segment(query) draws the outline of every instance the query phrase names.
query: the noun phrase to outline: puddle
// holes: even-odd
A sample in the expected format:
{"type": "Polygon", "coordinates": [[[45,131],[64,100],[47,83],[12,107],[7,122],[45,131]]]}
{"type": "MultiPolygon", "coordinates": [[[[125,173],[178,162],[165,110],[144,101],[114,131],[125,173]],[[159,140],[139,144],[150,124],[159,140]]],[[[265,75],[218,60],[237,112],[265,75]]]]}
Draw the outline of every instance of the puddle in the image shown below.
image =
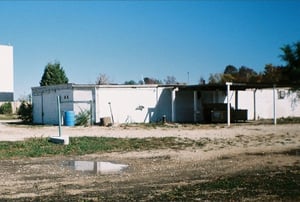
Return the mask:
{"type": "Polygon", "coordinates": [[[100,174],[104,174],[102,175],[109,174],[117,174],[123,172],[127,167],[128,169],[128,165],[124,164],[118,164],[110,162],[86,161],[68,161],[67,164],[63,164],[65,165],[71,169],[77,171],[81,171],[85,173],[100,174]]]}

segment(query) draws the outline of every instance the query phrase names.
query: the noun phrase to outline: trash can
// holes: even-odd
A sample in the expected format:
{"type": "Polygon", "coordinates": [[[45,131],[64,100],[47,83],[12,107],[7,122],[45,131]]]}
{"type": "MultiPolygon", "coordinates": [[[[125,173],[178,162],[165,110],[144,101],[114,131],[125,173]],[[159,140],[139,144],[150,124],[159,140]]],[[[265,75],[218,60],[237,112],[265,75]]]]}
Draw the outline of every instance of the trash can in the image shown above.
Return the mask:
{"type": "Polygon", "coordinates": [[[75,124],[75,118],[74,111],[65,111],[64,116],[64,125],[67,126],[74,126],[75,124]]]}

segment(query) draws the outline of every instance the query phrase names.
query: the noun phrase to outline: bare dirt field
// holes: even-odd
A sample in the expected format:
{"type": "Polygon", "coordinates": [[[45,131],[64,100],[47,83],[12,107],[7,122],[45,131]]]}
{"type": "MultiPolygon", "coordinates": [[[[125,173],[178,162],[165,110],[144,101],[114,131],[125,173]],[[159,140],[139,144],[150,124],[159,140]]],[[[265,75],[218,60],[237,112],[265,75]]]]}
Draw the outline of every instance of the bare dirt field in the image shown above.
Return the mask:
{"type": "MultiPolygon", "coordinates": [[[[230,128],[222,124],[218,125],[173,125],[169,127],[161,127],[153,128],[137,126],[94,127],[63,127],[62,133],[71,137],[82,136],[94,136],[138,138],[151,137],[174,137],[198,140],[203,139],[206,143],[200,148],[171,149],[125,152],[116,152],[78,156],[58,156],[52,157],[0,160],[0,200],[11,201],[230,201],[300,201],[300,124],[285,124],[276,126],[269,124],[233,124],[230,128]],[[100,161],[116,162],[129,165],[127,169],[121,173],[107,175],[75,171],[64,165],[71,160],[100,161]]],[[[1,122],[0,127],[0,141],[17,141],[32,137],[46,137],[58,135],[58,129],[54,126],[35,126],[13,125],[1,122]]]]}

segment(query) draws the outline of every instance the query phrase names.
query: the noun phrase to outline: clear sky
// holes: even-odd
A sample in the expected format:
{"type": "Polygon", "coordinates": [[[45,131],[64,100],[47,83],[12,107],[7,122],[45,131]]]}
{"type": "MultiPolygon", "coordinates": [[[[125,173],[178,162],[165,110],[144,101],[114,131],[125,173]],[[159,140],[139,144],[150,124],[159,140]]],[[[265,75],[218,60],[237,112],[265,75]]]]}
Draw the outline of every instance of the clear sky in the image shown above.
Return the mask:
{"type": "Polygon", "coordinates": [[[238,67],[243,65],[252,68],[258,72],[263,71],[265,64],[271,63],[275,65],[285,64],[277,57],[281,54],[280,47],[286,44],[291,44],[300,40],[300,0],[262,0],[244,1],[240,0],[222,1],[122,1],[36,1],[0,1],[0,44],[10,44],[14,47],[15,99],[30,93],[33,86],[38,86],[45,67],[48,62],[60,61],[71,83],[86,84],[91,84],[95,82],[99,74],[106,74],[112,82],[121,84],[129,80],[140,81],[142,76],[155,78],[163,81],[168,76],[175,76],[178,82],[189,82],[189,84],[198,84],[200,77],[207,79],[210,73],[221,73],[228,64],[238,67]]]}

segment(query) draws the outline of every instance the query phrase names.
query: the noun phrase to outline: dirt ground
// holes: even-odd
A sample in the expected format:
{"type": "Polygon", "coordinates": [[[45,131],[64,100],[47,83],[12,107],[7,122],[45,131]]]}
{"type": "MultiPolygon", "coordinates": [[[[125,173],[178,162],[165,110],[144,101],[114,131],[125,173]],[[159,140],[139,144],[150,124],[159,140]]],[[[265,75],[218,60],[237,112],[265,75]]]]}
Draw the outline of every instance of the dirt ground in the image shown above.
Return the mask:
{"type": "MultiPolygon", "coordinates": [[[[292,167],[300,168],[300,124],[287,124],[274,126],[270,124],[234,124],[229,128],[224,125],[178,125],[170,127],[160,127],[156,128],[117,126],[107,128],[98,126],[88,127],[63,127],[62,133],[71,137],[78,136],[136,137],[134,138],[171,136],[198,140],[201,139],[206,140],[206,144],[201,148],[188,148],[181,150],[170,149],[128,152],[118,152],[80,156],[65,156],[4,160],[0,160],[0,199],[5,200],[35,201],[46,200],[52,201],[64,199],[66,201],[88,200],[93,201],[118,201],[122,200],[141,201],[159,201],[162,194],[168,193],[175,188],[183,187],[187,185],[198,185],[228,176],[251,171],[257,171],[264,169],[271,170],[275,173],[281,171],[285,173],[292,167]],[[65,163],[72,160],[99,161],[108,161],[130,165],[123,173],[107,175],[88,173],[71,170],[65,163]]],[[[58,129],[54,126],[35,126],[13,125],[1,122],[0,127],[0,141],[10,141],[23,140],[30,137],[47,137],[57,135],[58,129]]],[[[276,195],[261,194],[255,196],[239,198],[238,200],[247,201],[258,201],[262,200],[269,201],[280,201],[286,199],[276,195]]],[[[300,170],[294,171],[296,177],[295,182],[300,185],[300,170]]],[[[300,191],[288,200],[300,201],[300,191]]],[[[187,198],[194,201],[209,200],[209,198],[187,198]]],[[[218,193],[211,191],[204,194],[213,195],[218,193]]]]}

